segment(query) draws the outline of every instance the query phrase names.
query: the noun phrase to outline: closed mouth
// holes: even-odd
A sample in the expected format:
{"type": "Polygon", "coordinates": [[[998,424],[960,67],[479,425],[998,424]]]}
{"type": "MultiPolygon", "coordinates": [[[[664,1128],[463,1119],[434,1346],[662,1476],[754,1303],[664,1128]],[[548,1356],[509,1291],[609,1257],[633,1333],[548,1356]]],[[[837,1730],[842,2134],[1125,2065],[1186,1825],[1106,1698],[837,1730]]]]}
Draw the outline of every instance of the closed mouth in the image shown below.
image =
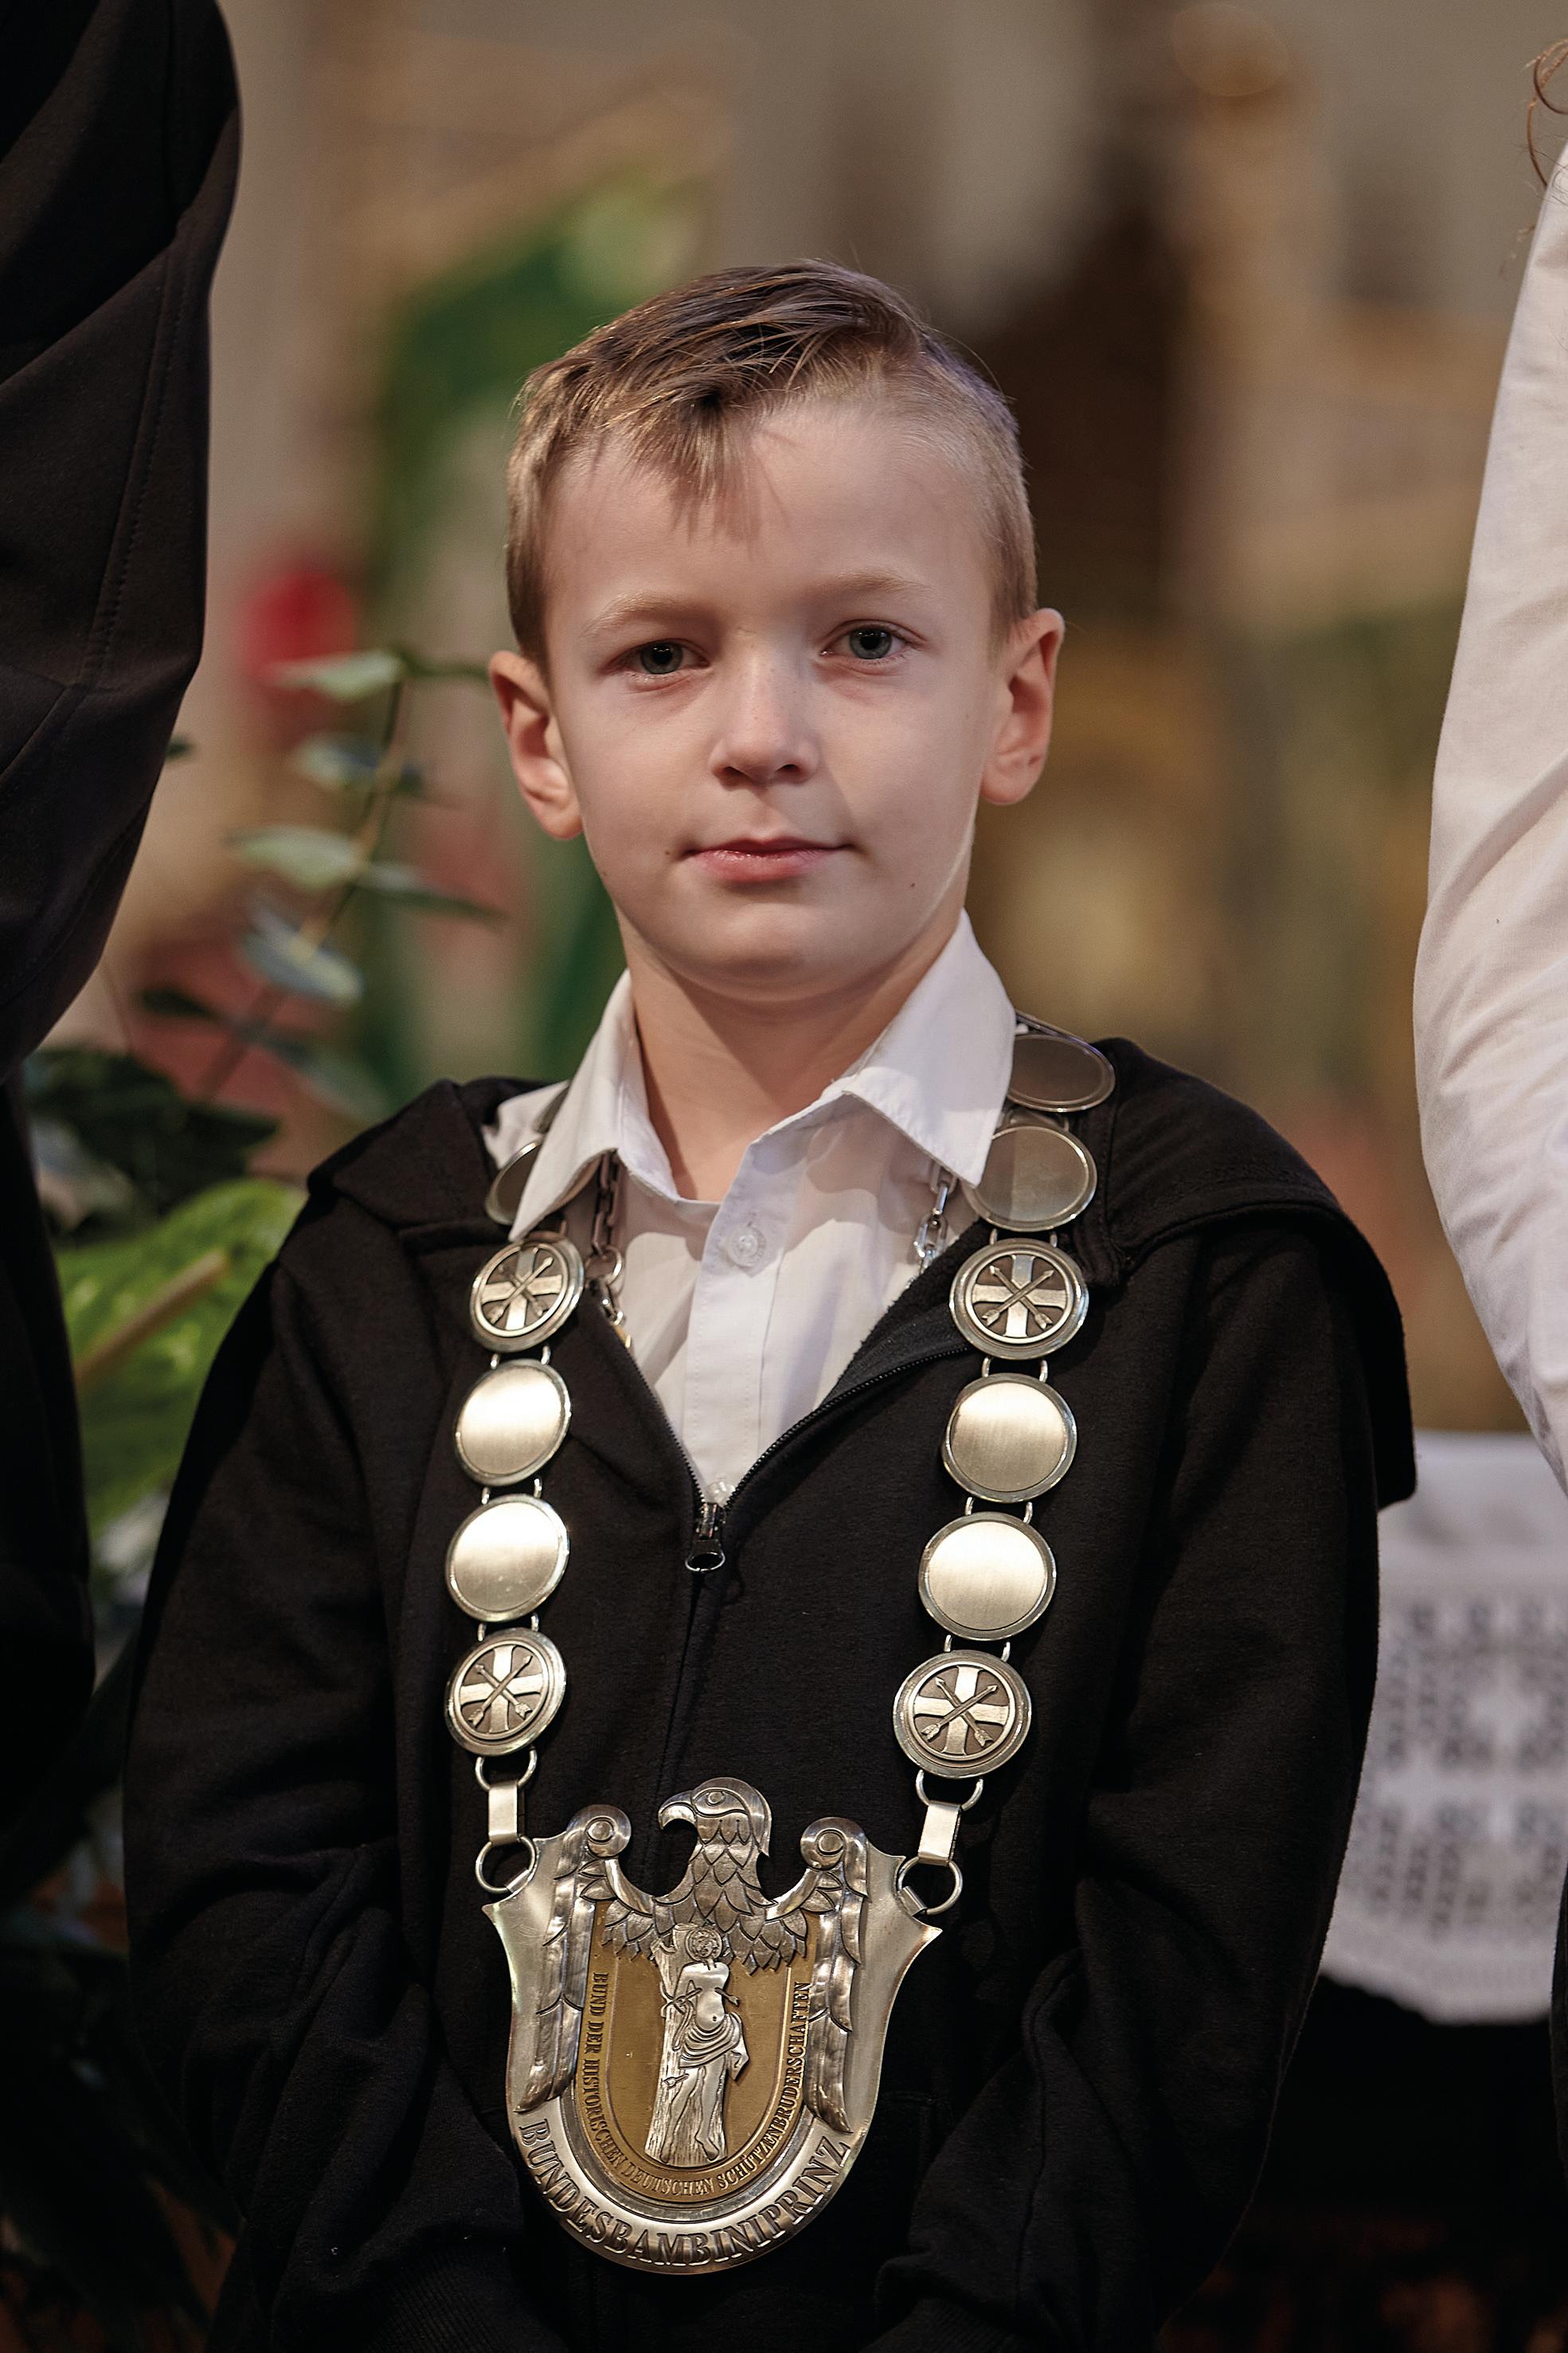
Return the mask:
{"type": "Polygon", "coordinates": [[[693,855],[727,855],[760,858],[830,851],[841,845],[789,836],[761,838],[737,838],[715,844],[702,845],[693,855]]]}

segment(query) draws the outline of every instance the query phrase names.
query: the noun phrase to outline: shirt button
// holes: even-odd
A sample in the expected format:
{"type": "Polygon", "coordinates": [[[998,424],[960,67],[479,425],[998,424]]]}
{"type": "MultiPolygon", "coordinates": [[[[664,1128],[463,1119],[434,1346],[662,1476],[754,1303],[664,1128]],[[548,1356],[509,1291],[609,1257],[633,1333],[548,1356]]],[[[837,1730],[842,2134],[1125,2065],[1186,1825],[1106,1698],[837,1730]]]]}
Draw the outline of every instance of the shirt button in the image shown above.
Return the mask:
{"type": "Polygon", "coordinates": [[[759,1264],[764,1253],[765,1247],[763,1236],[754,1225],[749,1224],[739,1229],[729,1238],[725,1246],[729,1256],[735,1265],[744,1270],[753,1269],[759,1264]]]}

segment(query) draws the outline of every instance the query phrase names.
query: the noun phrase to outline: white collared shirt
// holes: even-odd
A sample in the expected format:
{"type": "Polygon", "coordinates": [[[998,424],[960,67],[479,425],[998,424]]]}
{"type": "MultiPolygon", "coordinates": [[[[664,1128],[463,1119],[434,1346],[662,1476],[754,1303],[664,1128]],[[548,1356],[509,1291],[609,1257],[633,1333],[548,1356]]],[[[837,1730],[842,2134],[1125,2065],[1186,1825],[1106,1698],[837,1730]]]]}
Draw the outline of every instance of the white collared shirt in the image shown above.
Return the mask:
{"type": "MultiPolygon", "coordinates": [[[[568,1201],[568,1230],[584,1246],[592,1215],[584,1181],[605,1152],[618,1155],[622,1171],[615,1240],[625,1260],[619,1301],[634,1353],[710,1495],[721,1500],[766,1447],[826,1397],[873,1324],[920,1269],[914,1243],[942,1170],[977,1180],[1005,1100],[1016,1021],[1009,997],[963,916],[952,938],[873,1046],[807,1108],[777,1124],[750,1145],[721,1202],[683,1199],[648,1113],[628,978],[623,976],[529,1174],[512,1231],[521,1236],[568,1201]]],[[[531,1135],[553,1087],[509,1100],[488,1135],[494,1157],[504,1164],[531,1135]]]]}
{"type": "Polygon", "coordinates": [[[1568,1459],[1568,159],[1544,198],[1499,393],[1461,633],[1435,778],[1428,909],[1418,957],[1415,1002],[1416,1059],[1426,1161],[1443,1222],[1494,1352],[1561,1480],[1568,1459]]]}

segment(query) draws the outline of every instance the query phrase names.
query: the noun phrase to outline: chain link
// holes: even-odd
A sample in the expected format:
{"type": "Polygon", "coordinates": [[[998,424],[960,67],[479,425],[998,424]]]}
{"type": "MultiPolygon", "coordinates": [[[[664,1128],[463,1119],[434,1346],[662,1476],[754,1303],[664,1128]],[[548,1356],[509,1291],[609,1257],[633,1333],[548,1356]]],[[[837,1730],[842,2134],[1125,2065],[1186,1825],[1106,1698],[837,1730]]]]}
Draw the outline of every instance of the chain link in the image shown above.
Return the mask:
{"type": "Polygon", "coordinates": [[[941,1255],[942,1225],[956,1180],[951,1172],[944,1168],[938,1171],[933,1199],[916,1233],[914,1244],[915,1253],[922,1272],[941,1255]]]}
{"type": "Polygon", "coordinates": [[[904,1858],[898,1865],[894,1882],[896,1894],[912,1916],[935,1917],[952,1908],[961,1898],[964,1882],[962,1869],[955,1858],[932,1861],[916,1855],[904,1858]],[[951,1891],[941,1902],[926,1903],[908,1884],[910,1875],[917,1869],[945,1870],[951,1876],[951,1891]]]}
{"type": "Polygon", "coordinates": [[[632,1343],[620,1303],[620,1289],[624,1272],[624,1258],[613,1237],[619,1194],[620,1166],[617,1155],[606,1153],[601,1156],[596,1175],[594,1210],[584,1271],[613,1329],[629,1349],[632,1343]]]}

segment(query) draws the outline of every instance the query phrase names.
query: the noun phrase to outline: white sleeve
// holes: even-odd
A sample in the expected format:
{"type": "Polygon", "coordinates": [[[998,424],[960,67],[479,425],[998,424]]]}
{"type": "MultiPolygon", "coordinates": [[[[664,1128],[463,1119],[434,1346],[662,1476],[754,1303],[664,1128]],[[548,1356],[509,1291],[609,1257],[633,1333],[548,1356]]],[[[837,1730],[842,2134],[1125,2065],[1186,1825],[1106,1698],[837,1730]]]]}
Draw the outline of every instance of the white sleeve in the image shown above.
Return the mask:
{"type": "Polygon", "coordinates": [[[1561,1481],[1568,1457],[1568,151],[1545,196],[1510,343],[1494,421],[1460,638],[1435,776],[1429,899],[1415,976],[1415,1047],[1426,1161],[1444,1225],[1494,1351],[1561,1481]]]}

